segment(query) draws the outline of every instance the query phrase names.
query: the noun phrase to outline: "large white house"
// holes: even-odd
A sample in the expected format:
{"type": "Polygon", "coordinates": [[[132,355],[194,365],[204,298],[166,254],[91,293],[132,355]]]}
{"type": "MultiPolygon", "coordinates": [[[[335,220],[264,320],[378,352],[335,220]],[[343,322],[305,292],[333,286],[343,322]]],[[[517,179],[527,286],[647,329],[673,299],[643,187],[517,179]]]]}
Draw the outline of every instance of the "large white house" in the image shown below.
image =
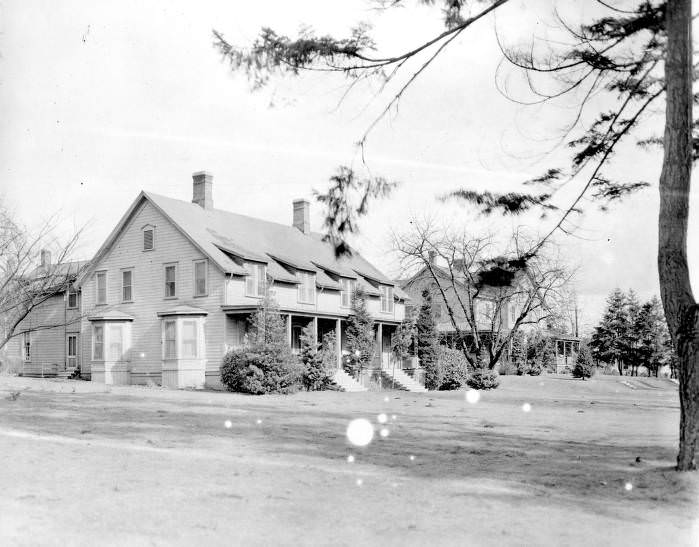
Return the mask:
{"type": "Polygon", "coordinates": [[[336,259],[332,245],[322,241],[321,235],[310,231],[309,202],[301,200],[294,201],[289,226],[213,208],[212,176],[204,171],[193,174],[193,201],[187,202],[141,191],[75,284],[81,295],[81,375],[94,381],[118,384],[143,384],[152,382],[175,388],[220,387],[219,368],[225,352],[243,344],[250,314],[255,310],[267,290],[275,298],[287,320],[288,338],[292,348],[298,348],[300,333],[310,322],[320,337],[333,330],[343,343],[338,345],[338,370],[340,366],[352,291],[360,285],[368,296],[368,307],[376,322],[377,368],[388,366],[391,361],[390,336],[404,316],[407,295],[380,271],[355,252],[351,257],[336,259]]]}

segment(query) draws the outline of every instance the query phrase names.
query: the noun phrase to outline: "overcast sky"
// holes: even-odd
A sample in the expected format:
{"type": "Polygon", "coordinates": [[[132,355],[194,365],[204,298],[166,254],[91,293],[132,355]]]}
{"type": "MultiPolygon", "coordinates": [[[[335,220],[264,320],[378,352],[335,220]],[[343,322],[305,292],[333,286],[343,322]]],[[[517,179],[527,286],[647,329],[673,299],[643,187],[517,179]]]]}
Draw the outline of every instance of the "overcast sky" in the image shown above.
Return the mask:
{"type": "MultiPolygon", "coordinates": [[[[363,0],[337,2],[272,0],[262,3],[234,1],[75,1],[1,0],[0,5],[0,164],[2,197],[20,220],[31,225],[59,212],[64,233],[88,223],[89,227],[78,253],[90,258],[142,189],[190,201],[192,172],[203,169],[213,172],[215,207],[290,224],[293,198],[312,198],[312,189],[322,190],[338,165],[359,165],[355,143],[390,96],[373,97],[370,88],[360,86],[337,107],[348,81],[318,73],[298,80],[277,80],[254,94],[243,75],[232,75],[211,45],[213,27],[237,44],[249,43],[262,25],[293,34],[305,22],[321,33],[346,34],[351,25],[371,18],[380,51],[394,53],[442,30],[439,10],[422,7],[377,13],[363,0]]],[[[500,55],[493,28],[513,45],[533,31],[540,37],[550,31],[543,14],[551,12],[548,2],[537,2],[537,11],[525,10],[525,0],[514,0],[493,17],[483,21],[456,41],[405,94],[398,113],[378,125],[369,137],[366,155],[371,171],[402,183],[391,199],[373,204],[356,244],[369,260],[391,275],[400,274],[391,247],[391,232],[405,232],[410,217],[428,215],[477,231],[489,229],[508,234],[512,226],[525,222],[534,230],[544,231],[547,223],[532,219],[481,219],[473,210],[436,200],[441,193],[458,187],[508,189],[564,158],[561,151],[544,156],[572,111],[567,104],[546,108],[522,107],[499,94],[494,82],[500,55]]],[[[655,185],[602,214],[593,207],[577,221],[579,238],[559,238],[567,259],[579,268],[576,282],[586,324],[595,323],[606,295],[615,287],[634,288],[644,299],[657,292],[657,189],[655,185]]],[[[660,152],[639,152],[628,146],[618,158],[617,174],[656,182],[661,162],[660,152]]],[[[696,188],[689,248],[695,283],[699,287],[699,250],[696,188]]],[[[558,4],[571,18],[586,16],[582,3],[558,4]]],[[[320,209],[312,204],[312,229],[320,230],[320,209]]]]}

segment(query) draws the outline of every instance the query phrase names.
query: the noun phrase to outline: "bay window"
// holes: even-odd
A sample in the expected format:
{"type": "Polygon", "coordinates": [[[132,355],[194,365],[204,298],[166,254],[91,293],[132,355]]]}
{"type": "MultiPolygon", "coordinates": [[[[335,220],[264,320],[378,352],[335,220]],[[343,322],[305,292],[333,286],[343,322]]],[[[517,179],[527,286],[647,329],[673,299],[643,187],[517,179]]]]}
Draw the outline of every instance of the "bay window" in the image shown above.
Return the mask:
{"type": "Polygon", "coordinates": [[[193,359],[199,359],[203,350],[203,316],[197,316],[186,315],[182,316],[170,316],[162,320],[162,356],[163,360],[193,359]]]}

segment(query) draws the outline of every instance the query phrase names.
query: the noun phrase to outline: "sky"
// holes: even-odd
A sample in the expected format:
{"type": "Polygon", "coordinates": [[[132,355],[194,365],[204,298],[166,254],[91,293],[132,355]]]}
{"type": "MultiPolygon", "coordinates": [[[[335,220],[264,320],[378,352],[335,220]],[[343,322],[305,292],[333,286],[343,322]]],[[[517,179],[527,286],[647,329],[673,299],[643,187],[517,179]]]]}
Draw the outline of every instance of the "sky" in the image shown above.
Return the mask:
{"type": "MultiPolygon", "coordinates": [[[[342,76],[313,73],[298,79],[274,78],[267,87],[254,92],[243,74],[233,74],[212,46],[212,28],[236,44],[249,44],[264,25],[293,36],[303,24],[322,34],[346,35],[355,23],[371,20],[379,52],[396,53],[443,30],[439,10],[409,3],[405,9],[378,12],[365,0],[334,2],[315,0],[251,2],[229,1],[154,1],[0,0],[0,196],[16,217],[30,228],[51,217],[59,219],[58,234],[62,238],[85,225],[77,258],[91,257],[142,189],[191,201],[191,173],[205,169],[213,174],[215,207],[290,224],[294,198],[313,199],[313,189],[322,191],[339,165],[363,167],[356,144],[391,95],[376,93],[379,83],[356,87],[341,101],[349,81],[342,76]]],[[[544,233],[552,219],[483,217],[464,205],[439,201],[438,196],[456,188],[509,190],[566,157],[563,149],[550,150],[563,124],[574,114],[570,104],[526,108],[501,95],[495,83],[501,55],[494,30],[510,45],[550,34],[551,2],[513,1],[463,34],[409,87],[396,111],[371,130],[364,157],[372,173],[401,183],[389,199],[373,202],[354,244],[366,257],[389,275],[400,276],[400,266],[392,247],[392,234],[409,231],[411,219],[431,218],[477,233],[506,233],[525,223],[533,233],[544,233]]],[[[652,186],[603,213],[591,204],[577,222],[575,237],[557,237],[561,255],[576,270],[575,283],[584,328],[596,324],[608,293],[616,287],[635,290],[644,300],[657,292],[657,186],[652,186]]],[[[617,157],[617,173],[632,179],[657,181],[662,158],[659,151],[639,151],[629,145],[617,157]]],[[[694,286],[699,288],[698,193],[695,187],[689,240],[694,286]]],[[[556,3],[571,18],[586,16],[584,3],[556,3]]],[[[321,230],[322,210],[311,203],[312,230],[321,230]]],[[[651,131],[661,132],[662,118],[648,121],[651,131]]],[[[511,74],[512,89],[517,90],[516,76],[511,74]]],[[[561,193],[562,204],[573,189],[561,193]]]]}

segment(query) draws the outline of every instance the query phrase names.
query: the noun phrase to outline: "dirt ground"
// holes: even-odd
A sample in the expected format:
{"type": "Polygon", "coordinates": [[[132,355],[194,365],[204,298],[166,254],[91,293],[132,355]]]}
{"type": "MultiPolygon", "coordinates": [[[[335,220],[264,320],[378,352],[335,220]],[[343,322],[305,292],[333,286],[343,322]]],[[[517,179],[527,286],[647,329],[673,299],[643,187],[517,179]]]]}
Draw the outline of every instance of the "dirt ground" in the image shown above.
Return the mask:
{"type": "Polygon", "coordinates": [[[639,378],[599,377],[587,382],[545,375],[537,378],[504,377],[499,390],[482,393],[477,403],[468,403],[463,392],[415,394],[404,392],[362,393],[301,393],[296,395],[255,397],[213,392],[177,392],[145,387],[111,387],[80,381],[60,381],[0,377],[0,545],[334,545],[699,545],[699,481],[697,475],[672,472],[676,446],[678,415],[677,388],[671,381],[639,378]],[[345,434],[350,420],[364,417],[376,424],[376,436],[366,448],[352,447],[345,434]],[[388,436],[381,437],[377,416],[386,413],[388,436]]]}

